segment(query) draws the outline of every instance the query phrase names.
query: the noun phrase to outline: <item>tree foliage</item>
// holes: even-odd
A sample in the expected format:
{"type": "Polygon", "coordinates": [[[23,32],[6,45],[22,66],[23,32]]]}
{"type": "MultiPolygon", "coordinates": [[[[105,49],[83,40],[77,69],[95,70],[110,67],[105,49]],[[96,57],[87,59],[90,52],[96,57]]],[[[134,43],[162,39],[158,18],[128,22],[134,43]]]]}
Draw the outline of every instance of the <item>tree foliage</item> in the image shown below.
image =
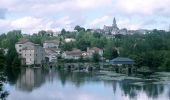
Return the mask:
{"type": "Polygon", "coordinates": [[[93,58],[94,63],[95,62],[99,62],[100,60],[100,55],[99,54],[95,52],[94,54],[93,52],[93,57],[92,55],[93,58]]]}

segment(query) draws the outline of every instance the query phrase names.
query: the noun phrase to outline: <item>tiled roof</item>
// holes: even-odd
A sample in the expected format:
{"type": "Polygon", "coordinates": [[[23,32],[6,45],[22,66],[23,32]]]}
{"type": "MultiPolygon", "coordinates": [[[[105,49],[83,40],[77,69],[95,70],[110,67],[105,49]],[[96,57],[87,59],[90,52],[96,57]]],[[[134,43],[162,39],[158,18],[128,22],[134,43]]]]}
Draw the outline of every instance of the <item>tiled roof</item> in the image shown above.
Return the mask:
{"type": "Polygon", "coordinates": [[[122,57],[118,57],[116,58],[111,60],[110,63],[115,64],[134,64],[134,60],[133,60],[129,58],[122,57]]]}
{"type": "Polygon", "coordinates": [[[84,52],[85,54],[86,52],[85,51],[81,51],[75,50],[76,51],[72,50],[74,51],[68,51],[64,52],[66,53],[66,55],[78,56],[82,56],[84,52]]]}
{"type": "Polygon", "coordinates": [[[23,44],[27,42],[31,42],[27,39],[21,39],[21,40],[16,43],[19,44],[23,44]]]}
{"type": "Polygon", "coordinates": [[[95,47],[91,48],[89,48],[89,50],[93,50],[97,52],[101,50],[102,50],[102,49],[95,47]]]}

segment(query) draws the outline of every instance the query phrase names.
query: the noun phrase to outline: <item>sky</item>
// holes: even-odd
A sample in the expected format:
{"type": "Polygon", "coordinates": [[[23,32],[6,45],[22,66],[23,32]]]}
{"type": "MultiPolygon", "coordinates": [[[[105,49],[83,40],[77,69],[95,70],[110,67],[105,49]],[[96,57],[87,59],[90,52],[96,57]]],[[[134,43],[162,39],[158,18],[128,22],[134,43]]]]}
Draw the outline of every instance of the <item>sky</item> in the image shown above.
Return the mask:
{"type": "Polygon", "coordinates": [[[138,29],[154,29],[169,30],[170,24],[170,0],[0,0],[0,33],[7,32],[11,30],[17,29],[22,30],[23,33],[31,34],[39,31],[40,30],[47,30],[60,31],[63,27],[67,30],[73,30],[76,25],[79,25],[86,28],[103,28],[104,25],[112,25],[112,21],[115,16],[119,28],[125,28],[133,30],[138,29]]]}

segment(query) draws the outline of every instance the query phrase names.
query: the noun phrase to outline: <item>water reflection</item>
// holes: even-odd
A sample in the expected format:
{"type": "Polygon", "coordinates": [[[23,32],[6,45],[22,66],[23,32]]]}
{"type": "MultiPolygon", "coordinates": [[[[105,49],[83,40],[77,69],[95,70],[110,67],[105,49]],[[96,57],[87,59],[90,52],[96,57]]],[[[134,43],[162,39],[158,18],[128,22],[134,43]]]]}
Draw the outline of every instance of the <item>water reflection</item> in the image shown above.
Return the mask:
{"type": "MultiPolygon", "coordinates": [[[[164,86],[160,84],[152,84],[148,83],[142,84],[132,84],[135,83],[130,80],[126,80],[118,82],[120,88],[125,96],[127,96],[132,99],[137,99],[138,97],[138,93],[143,92],[150,98],[154,99],[158,98],[158,96],[162,94],[164,91],[164,86]]],[[[113,84],[114,90],[115,91],[116,89],[114,88],[116,88],[113,84]]]]}
{"type": "MultiPolygon", "coordinates": [[[[79,72],[73,73],[71,72],[52,70],[34,69],[28,68],[24,68],[26,69],[21,69],[21,70],[16,80],[12,79],[14,81],[9,81],[9,87],[8,87],[10,95],[7,99],[10,100],[43,100],[156,100],[169,100],[170,98],[170,86],[167,84],[156,84],[152,83],[152,81],[147,82],[139,80],[127,80],[129,79],[123,80],[111,80],[113,81],[100,79],[98,76],[101,76],[100,72],[86,73],[77,73],[79,72]],[[12,82],[14,86],[11,84],[12,82]]],[[[11,75],[10,78],[8,79],[11,79],[11,75]]]]}
{"type": "Polygon", "coordinates": [[[45,75],[42,70],[42,69],[37,68],[39,69],[24,68],[22,69],[21,70],[21,74],[20,74],[16,83],[16,88],[21,90],[24,91],[28,91],[28,92],[33,90],[34,89],[35,89],[41,86],[45,81],[45,75]]]}

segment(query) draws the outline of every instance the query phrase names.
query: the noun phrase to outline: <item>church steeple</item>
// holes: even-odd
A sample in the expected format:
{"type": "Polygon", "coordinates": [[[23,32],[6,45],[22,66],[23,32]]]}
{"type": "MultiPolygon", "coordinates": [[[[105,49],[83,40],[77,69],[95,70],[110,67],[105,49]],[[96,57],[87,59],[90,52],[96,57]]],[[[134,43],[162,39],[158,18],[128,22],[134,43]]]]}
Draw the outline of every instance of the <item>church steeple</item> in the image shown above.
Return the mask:
{"type": "Polygon", "coordinates": [[[112,27],[113,25],[113,27],[117,27],[116,20],[114,16],[112,27]]]}

